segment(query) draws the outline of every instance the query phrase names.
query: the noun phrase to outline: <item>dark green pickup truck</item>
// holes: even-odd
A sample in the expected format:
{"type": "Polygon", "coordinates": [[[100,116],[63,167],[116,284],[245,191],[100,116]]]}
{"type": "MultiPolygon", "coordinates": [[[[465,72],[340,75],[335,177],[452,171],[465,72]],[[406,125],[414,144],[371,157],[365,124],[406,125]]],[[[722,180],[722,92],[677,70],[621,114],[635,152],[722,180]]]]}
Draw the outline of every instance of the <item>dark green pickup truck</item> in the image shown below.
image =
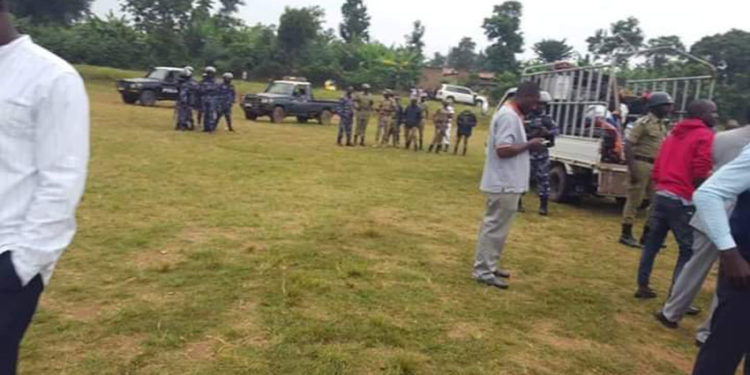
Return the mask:
{"type": "Polygon", "coordinates": [[[242,105],[247,119],[253,120],[268,115],[273,123],[280,123],[287,117],[295,117],[302,124],[312,119],[316,120],[321,124],[330,124],[333,115],[337,113],[338,101],[330,100],[314,100],[311,84],[307,82],[303,82],[287,80],[273,81],[263,93],[245,95],[242,105]]]}

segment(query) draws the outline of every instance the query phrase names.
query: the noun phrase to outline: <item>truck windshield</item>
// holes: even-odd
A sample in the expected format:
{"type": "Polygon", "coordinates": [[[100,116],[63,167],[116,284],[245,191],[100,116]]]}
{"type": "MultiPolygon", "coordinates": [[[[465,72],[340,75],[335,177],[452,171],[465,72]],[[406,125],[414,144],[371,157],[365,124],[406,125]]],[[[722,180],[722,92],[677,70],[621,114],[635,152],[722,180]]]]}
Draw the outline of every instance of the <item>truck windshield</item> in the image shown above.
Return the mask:
{"type": "Polygon", "coordinates": [[[157,80],[162,81],[166,80],[167,77],[169,73],[169,71],[165,69],[154,69],[156,70],[152,70],[147,74],[146,78],[154,79],[157,80]]]}
{"type": "Polygon", "coordinates": [[[273,83],[266,89],[266,93],[273,94],[283,95],[288,96],[292,96],[294,92],[295,85],[290,84],[286,83],[273,83]]]}

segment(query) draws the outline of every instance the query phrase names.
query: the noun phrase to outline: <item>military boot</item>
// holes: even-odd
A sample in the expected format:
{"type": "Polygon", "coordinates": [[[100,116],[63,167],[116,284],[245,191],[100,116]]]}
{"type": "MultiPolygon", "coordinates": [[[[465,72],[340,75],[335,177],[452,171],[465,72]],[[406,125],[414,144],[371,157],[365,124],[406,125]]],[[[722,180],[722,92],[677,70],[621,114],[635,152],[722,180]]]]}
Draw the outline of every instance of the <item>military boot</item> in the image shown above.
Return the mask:
{"type": "Polygon", "coordinates": [[[634,248],[641,248],[637,240],[633,237],[632,230],[632,224],[622,224],[622,231],[619,243],[634,248]]]}
{"type": "Polygon", "coordinates": [[[365,147],[365,136],[361,136],[359,145],[362,147],[365,147]]]}
{"type": "Polygon", "coordinates": [[[354,138],[353,144],[354,143],[356,145],[358,144],[358,140],[359,136],[355,135],[354,138]]]}
{"type": "Polygon", "coordinates": [[[339,146],[343,146],[342,143],[342,138],[343,138],[342,136],[338,136],[337,139],[337,145],[339,146]]]}
{"type": "Polygon", "coordinates": [[[352,142],[352,140],[351,135],[347,135],[347,139],[346,144],[347,147],[352,147],[355,145],[352,142]]]}
{"type": "Polygon", "coordinates": [[[539,215],[544,216],[548,216],[548,198],[541,198],[540,208],[539,211],[539,215]]]}
{"type": "Polygon", "coordinates": [[[428,149],[428,153],[431,153],[433,151],[434,145],[430,145],[428,149]]]}

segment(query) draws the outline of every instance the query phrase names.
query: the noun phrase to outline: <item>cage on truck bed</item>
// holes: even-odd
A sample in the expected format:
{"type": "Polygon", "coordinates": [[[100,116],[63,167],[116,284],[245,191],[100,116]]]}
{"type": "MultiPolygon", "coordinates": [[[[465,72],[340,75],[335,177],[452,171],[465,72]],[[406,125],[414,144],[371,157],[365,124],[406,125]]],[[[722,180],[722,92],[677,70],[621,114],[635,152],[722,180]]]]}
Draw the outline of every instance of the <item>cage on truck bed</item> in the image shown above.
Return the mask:
{"type": "Polygon", "coordinates": [[[706,68],[706,74],[683,77],[665,77],[641,79],[621,79],[617,76],[619,69],[613,65],[599,65],[580,67],[565,63],[545,64],[526,68],[522,74],[522,80],[535,82],[553,98],[547,109],[559,128],[559,134],[554,148],[550,149],[552,168],[550,172],[551,200],[559,202],[571,200],[588,194],[622,199],[626,196],[627,170],[622,154],[617,159],[611,150],[602,146],[603,133],[610,134],[615,129],[620,141],[625,142],[626,125],[633,122],[639,117],[646,114],[647,97],[651,92],[662,91],[669,93],[675,101],[674,120],[680,120],[685,116],[688,103],[695,99],[712,99],[715,85],[716,69],[710,63],[684,52],[665,47],[635,52],[631,56],[648,54],[666,49],[706,68]],[[619,113],[620,118],[615,117],[614,113],[619,113]]]}

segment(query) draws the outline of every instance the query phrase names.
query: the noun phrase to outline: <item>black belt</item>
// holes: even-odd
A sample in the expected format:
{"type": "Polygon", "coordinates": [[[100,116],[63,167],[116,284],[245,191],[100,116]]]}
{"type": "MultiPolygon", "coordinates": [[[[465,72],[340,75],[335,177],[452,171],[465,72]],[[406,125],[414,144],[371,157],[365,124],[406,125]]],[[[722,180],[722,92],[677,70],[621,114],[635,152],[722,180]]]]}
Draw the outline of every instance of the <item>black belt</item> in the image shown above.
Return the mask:
{"type": "Polygon", "coordinates": [[[653,158],[640,156],[635,154],[634,159],[639,161],[644,162],[651,164],[653,164],[655,163],[655,159],[653,158]]]}

